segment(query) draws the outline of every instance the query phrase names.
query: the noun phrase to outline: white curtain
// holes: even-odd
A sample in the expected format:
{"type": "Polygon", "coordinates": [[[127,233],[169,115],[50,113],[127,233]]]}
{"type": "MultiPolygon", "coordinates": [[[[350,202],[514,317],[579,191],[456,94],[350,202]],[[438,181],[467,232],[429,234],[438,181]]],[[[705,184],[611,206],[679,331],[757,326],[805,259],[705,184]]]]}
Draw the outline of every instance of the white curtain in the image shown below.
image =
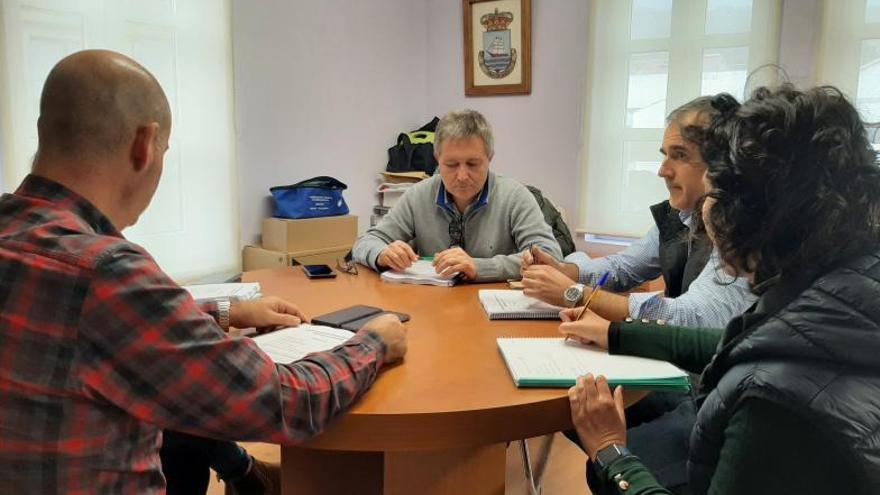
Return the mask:
{"type": "MultiPolygon", "coordinates": [[[[742,99],[747,78],[757,67],[778,61],[781,5],[780,0],[593,0],[590,18],[587,98],[580,201],[580,231],[595,234],[639,237],[649,230],[652,221],[647,207],[668,197],[664,184],[656,175],[661,162],[660,147],[667,114],[678,106],[700,95],[728,92],[742,99]]],[[[759,71],[756,78],[775,77],[775,71],[759,71]]],[[[750,87],[759,81],[751,79],[750,87]]]]}
{"type": "Polygon", "coordinates": [[[880,0],[824,0],[822,8],[822,23],[817,74],[818,84],[830,84],[836,86],[849,96],[856,105],[865,121],[873,123],[880,122],[880,0]]]}
{"type": "Polygon", "coordinates": [[[172,137],[157,195],[137,225],[127,230],[125,235],[151,252],[166,272],[183,282],[214,273],[234,271],[240,267],[238,232],[238,199],[234,149],[232,69],[229,2],[212,0],[1,0],[2,33],[0,43],[0,128],[3,132],[3,190],[14,190],[29,170],[37,143],[36,124],[41,87],[51,67],[66,55],[87,48],[107,48],[127,54],[149,69],[157,77],[170,100],[173,118],[172,137]]]}

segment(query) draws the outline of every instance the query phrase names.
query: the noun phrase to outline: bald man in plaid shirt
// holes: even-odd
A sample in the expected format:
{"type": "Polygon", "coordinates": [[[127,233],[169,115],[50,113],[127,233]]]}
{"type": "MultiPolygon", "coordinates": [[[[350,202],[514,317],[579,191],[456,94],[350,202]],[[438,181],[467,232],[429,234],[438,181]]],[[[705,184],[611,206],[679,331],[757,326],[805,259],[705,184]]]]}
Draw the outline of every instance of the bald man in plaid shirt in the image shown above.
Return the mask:
{"type": "Polygon", "coordinates": [[[0,493],[44,494],[163,493],[166,489],[158,454],[164,428],[212,438],[297,443],[321,432],[328,422],[349,408],[374,381],[382,364],[401,359],[406,350],[405,330],[395,317],[372,321],[339,348],[278,366],[248,338],[229,338],[219,323],[243,326],[297,325],[303,317],[296,307],[278,298],[201,307],[164,273],[141,247],[126,240],[119,231],[134,223],[150,202],[159,182],[170,133],[170,108],[157,80],[135,61],[116,53],[96,50],[76,53],[59,62],[48,76],[41,99],[38,149],[32,172],[15,192],[0,199],[0,493]]]}

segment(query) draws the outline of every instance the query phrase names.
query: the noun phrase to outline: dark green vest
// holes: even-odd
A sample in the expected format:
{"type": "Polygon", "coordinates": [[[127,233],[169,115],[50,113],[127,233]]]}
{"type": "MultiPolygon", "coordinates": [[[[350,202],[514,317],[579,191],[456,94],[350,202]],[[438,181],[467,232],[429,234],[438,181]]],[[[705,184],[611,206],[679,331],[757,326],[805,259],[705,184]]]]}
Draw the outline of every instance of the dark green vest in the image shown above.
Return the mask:
{"type": "Polygon", "coordinates": [[[671,207],[668,200],[649,207],[659,231],[659,258],[662,275],[666,286],[665,295],[671,298],[675,298],[686,292],[690,284],[696,279],[707,263],[712,251],[711,243],[703,236],[692,239],[689,228],[683,224],[679,216],[679,211],[671,207]]]}

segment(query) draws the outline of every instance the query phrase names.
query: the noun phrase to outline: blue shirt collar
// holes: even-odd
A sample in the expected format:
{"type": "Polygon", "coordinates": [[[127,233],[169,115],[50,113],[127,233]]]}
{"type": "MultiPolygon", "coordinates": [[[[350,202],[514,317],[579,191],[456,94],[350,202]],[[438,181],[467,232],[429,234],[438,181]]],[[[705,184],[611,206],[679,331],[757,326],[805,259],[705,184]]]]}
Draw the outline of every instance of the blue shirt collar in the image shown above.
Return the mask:
{"type": "MultiPolygon", "coordinates": [[[[452,199],[445,188],[445,186],[441,179],[436,201],[437,206],[438,206],[449,212],[454,213],[457,211],[454,203],[452,199]]],[[[475,211],[489,204],[490,181],[491,173],[490,173],[476,201],[469,206],[472,206],[471,211],[475,211]]]]}

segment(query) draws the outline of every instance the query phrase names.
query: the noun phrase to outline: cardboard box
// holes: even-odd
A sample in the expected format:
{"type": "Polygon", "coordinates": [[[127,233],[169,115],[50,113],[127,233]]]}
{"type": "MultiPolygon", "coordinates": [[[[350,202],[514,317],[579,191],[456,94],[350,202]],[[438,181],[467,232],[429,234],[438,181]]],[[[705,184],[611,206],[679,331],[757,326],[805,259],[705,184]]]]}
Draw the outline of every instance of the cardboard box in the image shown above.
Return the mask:
{"type": "Polygon", "coordinates": [[[337,246],[326,249],[323,249],[288,253],[291,265],[325,264],[330,266],[335,269],[337,261],[342,259],[352,250],[353,244],[349,244],[342,246],[337,246]]]}
{"type": "Polygon", "coordinates": [[[321,249],[299,251],[295,252],[286,252],[266,249],[258,246],[246,246],[243,250],[243,271],[247,271],[266,268],[273,268],[306,264],[327,264],[335,269],[337,260],[343,258],[353,248],[351,244],[321,249]]]}
{"type": "Polygon", "coordinates": [[[273,268],[289,266],[289,261],[287,253],[283,252],[275,251],[264,249],[258,246],[244,246],[242,254],[242,267],[243,271],[247,271],[266,268],[273,268]]]}
{"type": "Polygon", "coordinates": [[[357,216],[351,215],[337,216],[295,220],[291,219],[271,218],[264,218],[262,232],[262,248],[270,250],[288,253],[320,249],[327,249],[344,245],[352,246],[356,239],[358,227],[357,216]]]}

